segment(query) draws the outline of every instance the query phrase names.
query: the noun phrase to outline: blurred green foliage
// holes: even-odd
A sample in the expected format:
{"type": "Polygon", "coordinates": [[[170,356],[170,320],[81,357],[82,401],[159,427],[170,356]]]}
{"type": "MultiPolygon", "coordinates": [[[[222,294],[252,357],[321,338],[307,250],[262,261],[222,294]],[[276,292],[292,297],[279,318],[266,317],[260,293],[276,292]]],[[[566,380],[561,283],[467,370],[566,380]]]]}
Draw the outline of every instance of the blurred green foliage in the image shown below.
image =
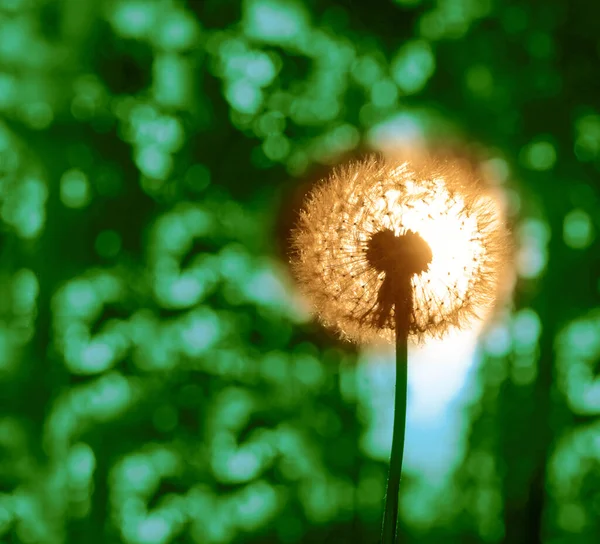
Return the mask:
{"type": "Polygon", "coordinates": [[[600,167],[600,133],[598,11],[593,1],[398,0],[382,2],[307,0],[0,0],[0,542],[42,544],[79,543],[377,542],[383,502],[387,452],[375,421],[381,387],[354,351],[333,341],[312,323],[288,276],[278,245],[281,204],[300,179],[363,147],[428,138],[475,141],[488,152],[487,166],[503,186],[515,237],[517,281],[513,306],[486,331],[458,411],[462,423],[453,442],[431,437],[423,457],[447,450],[456,456],[441,484],[409,469],[402,486],[402,542],[588,544],[600,538],[600,342],[597,178],[600,167]]]}

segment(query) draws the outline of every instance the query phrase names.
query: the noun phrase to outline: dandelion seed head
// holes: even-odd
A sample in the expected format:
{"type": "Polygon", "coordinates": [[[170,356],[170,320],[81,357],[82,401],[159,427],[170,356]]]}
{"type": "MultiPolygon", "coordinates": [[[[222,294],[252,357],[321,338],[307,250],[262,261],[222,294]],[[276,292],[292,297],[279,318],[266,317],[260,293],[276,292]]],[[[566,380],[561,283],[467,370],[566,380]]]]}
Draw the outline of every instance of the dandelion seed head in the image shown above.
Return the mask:
{"type": "Polygon", "coordinates": [[[337,331],[346,339],[357,342],[370,342],[380,339],[392,341],[394,332],[394,291],[386,287],[401,277],[409,277],[412,294],[412,312],[409,323],[409,335],[417,342],[442,335],[453,327],[463,327],[476,318],[484,318],[494,303],[508,253],[508,236],[496,199],[476,173],[456,157],[435,157],[415,155],[389,159],[375,156],[337,168],[307,196],[292,236],[292,269],[302,290],[325,325],[337,331]]]}

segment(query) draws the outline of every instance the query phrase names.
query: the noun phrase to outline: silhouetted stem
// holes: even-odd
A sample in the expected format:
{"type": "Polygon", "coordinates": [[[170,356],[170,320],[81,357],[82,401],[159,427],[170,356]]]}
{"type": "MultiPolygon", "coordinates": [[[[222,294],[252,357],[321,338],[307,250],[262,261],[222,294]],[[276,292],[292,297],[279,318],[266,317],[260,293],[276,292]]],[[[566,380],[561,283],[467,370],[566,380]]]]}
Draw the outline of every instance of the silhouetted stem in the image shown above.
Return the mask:
{"type": "Polygon", "coordinates": [[[389,472],[386,495],[382,534],[382,544],[394,544],[396,538],[399,497],[399,487],[402,470],[405,436],[407,399],[408,360],[407,355],[408,326],[411,306],[410,285],[403,295],[399,296],[395,306],[396,344],[396,382],[394,416],[393,432],[389,472]]]}

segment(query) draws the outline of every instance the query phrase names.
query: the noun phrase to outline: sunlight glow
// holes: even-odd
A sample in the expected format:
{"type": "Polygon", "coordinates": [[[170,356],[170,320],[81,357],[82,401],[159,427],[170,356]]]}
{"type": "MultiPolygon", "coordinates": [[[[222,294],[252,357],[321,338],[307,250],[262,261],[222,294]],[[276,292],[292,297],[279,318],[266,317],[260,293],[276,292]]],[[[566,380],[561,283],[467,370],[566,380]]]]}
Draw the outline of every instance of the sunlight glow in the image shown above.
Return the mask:
{"type": "Polygon", "coordinates": [[[499,205],[491,192],[486,191],[471,169],[459,161],[412,160],[384,163],[374,160],[353,164],[334,173],[331,179],[316,189],[310,197],[295,236],[299,258],[294,264],[297,277],[325,323],[339,330],[350,339],[367,342],[379,339],[393,339],[393,315],[383,313],[382,291],[387,272],[373,266],[368,257],[369,242],[377,232],[390,231],[399,236],[412,232],[421,236],[431,249],[432,259],[427,269],[412,276],[413,306],[410,334],[418,341],[443,335],[452,327],[464,328],[473,318],[484,319],[495,301],[506,258],[506,236],[499,205]]]}

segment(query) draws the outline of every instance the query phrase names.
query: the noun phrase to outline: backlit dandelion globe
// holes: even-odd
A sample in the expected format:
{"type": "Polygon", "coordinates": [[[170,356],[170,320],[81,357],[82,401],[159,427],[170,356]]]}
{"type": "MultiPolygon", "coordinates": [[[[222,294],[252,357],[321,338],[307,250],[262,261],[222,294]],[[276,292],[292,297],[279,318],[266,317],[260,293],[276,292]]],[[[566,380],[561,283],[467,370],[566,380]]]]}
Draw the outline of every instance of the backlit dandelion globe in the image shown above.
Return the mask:
{"type": "Polygon", "coordinates": [[[457,157],[412,154],[403,158],[371,157],[336,169],[307,196],[296,227],[292,234],[292,268],[302,290],[323,322],[351,341],[367,342],[379,339],[393,340],[395,327],[395,308],[398,297],[393,285],[403,277],[409,277],[411,298],[408,332],[413,341],[423,341],[429,336],[440,336],[453,327],[465,326],[473,318],[483,318],[493,305],[507,258],[507,232],[497,199],[473,168],[457,157]]]}

